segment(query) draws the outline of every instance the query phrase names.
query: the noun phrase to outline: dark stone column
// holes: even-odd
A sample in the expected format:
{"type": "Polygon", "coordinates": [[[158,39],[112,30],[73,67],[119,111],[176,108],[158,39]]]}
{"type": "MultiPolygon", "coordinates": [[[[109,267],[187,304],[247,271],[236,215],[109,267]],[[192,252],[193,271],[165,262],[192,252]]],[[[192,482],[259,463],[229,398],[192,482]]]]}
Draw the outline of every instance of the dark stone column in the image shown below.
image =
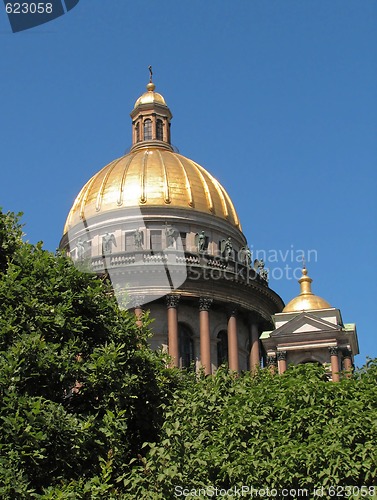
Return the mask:
{"type": "Polygon", "coordinates": [[[285,351],[278,351],[277,354],[278,366],[278,370],[279,374],[281,374],[285,372],[287,368],[287,362],[286,360],[287,356],[287,352],[285,351]]]}
{"type": "Polygon", "coordinates": [[[239,372],[238,344],[237,327],[236,310],[232,309],[229,313],[228,320],[228,326],[227,330],[228,338],[228,358],[229,370],[239,372]]]}
{"type": "Polygon", "coordinates": [[[270,371],[272,374],[276,373],[277,367],[277,360],[275,352],[272,356],[271,354],[267,356],[267,366],[270,371]]]}
{"type": "Polygon", "coordinates": [[[343,357],[343,368],[346,373],[345,374],[347,378],[351,378],[352,376],[353,369],[352,362],[352,353],[349,349],[345,349],[342,351],[343,357]]]}
{"type": "Polygon", "coordinates": [[[142,325],[141,317],[143,312],[141,305],[144,301],[145,297],[143,296],[136,296],[133,298],[134,308],[134,313],[137,319],[136,324],[139,327],[143,326],[142,325]]]}
{"type": "Polygon", "coordinates": [[[329,347],[329,349],[331,365],[332,381],[335,382],[339,382],[340,378],[339,373],[340,369],[339,368],[339,359],[338,354],[339,350],[338,347],[329,347]]]}
{"type": "Polygon", "coordinates": [[[199,310],[200,332],[200,357],[201,365],[204,369],[206,375],[211,375],[211,364],[210,341],[209,314],[209,310],[212,304],[213,300],[209,298],[205,297],[200,297],[199,302],[199,310]]]}
{"type": "Polygon", "coordinates": [[[250,371],[255,372],[260,366],[260,356],[259,339],[259,335],[258,326],[256,322],[252,322],[250,327],[251,331],[251,346],[249,358],[250,364],[250,371]]]}
{"type": "Polygon", "coordinates": [[[168,350],[169,354],[172,358],[171,365],[173,367],[179,367],[179,351],[178,328],[178,316],[177,309],[180,298],[180,295],[166,295],[167,310],[168,330],[168,350]]]}

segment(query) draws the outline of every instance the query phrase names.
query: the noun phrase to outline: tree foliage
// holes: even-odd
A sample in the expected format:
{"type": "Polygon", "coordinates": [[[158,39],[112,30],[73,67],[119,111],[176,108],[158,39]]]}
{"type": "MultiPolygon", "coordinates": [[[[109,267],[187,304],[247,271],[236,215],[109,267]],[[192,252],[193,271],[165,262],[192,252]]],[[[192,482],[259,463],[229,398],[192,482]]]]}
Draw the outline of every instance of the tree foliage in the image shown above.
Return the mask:
{"type": "Polygon", "coordinates": [[[160,441],[152,445],[147,457],[140,459],[131,473],[126,475],[124,483],[130,492],[127,498],[160,499],[172,499],[181,496],[184,488],[198,498],[208,498],[202,493],[209,487],[224,490],[245,485],[260,488],[292,489],[307,488],[309,498],[316,487],[375,486],[377,482],[377,362],[370,362],[368,368],[351,379],[344,379],[339,383],[326,382],[324,368],[311,365],[305,365],[290,369],[283,375],[273,375],[267,370],[261,370],[256,377],[244,372],[239,378],[220,369],[215,376],[190,381],[185,389],[176,392],[173,403],[167,410],[160,441]]]}
{"type": "Polygon", "coordinates": [[[22,244],[22,226],[20,225],[19,220],[22,214],[21,213],[17,214],[11,213],[4,214],[0,206],[0,272],[5,272],[9,260],[11,260],[16,251],[22,244]]]}
{"type": "MultiPolygon", "coordinates": [[[[68,258],[42,250],[41,243],[35,246],[21,242],[22,232],[16,215],[0,213],[0,254],[1,258],[0,293],[0,499],[30,498],[44,494],[41,498],[59,498],[60,487],[64,489],[63,498],[69,498],[67,491],[79,491],[83,498],[111,498],[115,478],[126,470],[130,459],[139,453],[143,442],[156,440],[162,421],[161,403],[166,403],[174,378],[173,373],[165,368],[166,362],[162,355],[151,351],[147,344],[148,332],[136,325],[134,315],[120,310],[108,284],[94,275],[78,271],[68,258]]],[[[81,498],[76,492],[72,498],[81,498]]]]}
{"type": "MultiPolygon", "coordinates": [[[[326,383],[322,367],[308,365],[291,368],[282,377],[263,370],[253,376],[247,373],[236,376],[221,368],[214,376],[206,377],[167,369],[165,357],[148,349],[148,330],[137,326],[133,315],[120,310],[107,282],[89,273],[80,273],[66,257],[45,252],[40,244],[33,246],[22,242],[22,231],[16,215],[0,213],[0,498],[6,500],[37,498],[43,500],[119,499],[168,500],[181,496],[182,490],[191,491],[213,487],[224,489],[246,485],[256,488],[312,488],[322,486],[371,486],[377,484],[377,362],[373,361],[350,379],[345,378],[339,383],[326,383]]],[[[195,498],[209,498],[200,492],[195,498]]]]}

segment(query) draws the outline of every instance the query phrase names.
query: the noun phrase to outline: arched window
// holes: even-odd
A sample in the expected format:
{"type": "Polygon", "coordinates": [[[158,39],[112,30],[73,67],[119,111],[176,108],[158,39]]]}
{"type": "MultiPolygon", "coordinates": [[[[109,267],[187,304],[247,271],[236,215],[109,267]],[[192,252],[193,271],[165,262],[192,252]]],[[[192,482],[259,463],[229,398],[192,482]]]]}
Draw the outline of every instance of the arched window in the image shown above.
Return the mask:
{"type": "Polygon", "coordinates": [[[156,139],[159,140],[163,140],[163,124],[162,120],[158,119],[157,118],[156,127],[156,139]]]}
{"type": "Polygon", "coordinates": [[[180,364],[181,368],[189,368],[192,364],[195,358],[194,355],[194,343],[192,334],[190,330],[186,325],[179,323],[178,327],[179,329],[179,346],[180,364]]]}
{"type": "Polygon", "coordinates": [[[141,124],[137,123],[135,128],[136,132],[136,142],[140,142],[140,125],[141,124]]]}
{"type": "Polygon", "coordinates": [[[146,119],[144,122],[144,140],[152,140],[152,123],[150,119],[146,119]]]}
{"type": "Polygon", "coordinates": [[[228,363],[228,338],[227,331],[223,330],[218,333],[217,338],[217,366],[219,366],[223,364],[228,363]]]}

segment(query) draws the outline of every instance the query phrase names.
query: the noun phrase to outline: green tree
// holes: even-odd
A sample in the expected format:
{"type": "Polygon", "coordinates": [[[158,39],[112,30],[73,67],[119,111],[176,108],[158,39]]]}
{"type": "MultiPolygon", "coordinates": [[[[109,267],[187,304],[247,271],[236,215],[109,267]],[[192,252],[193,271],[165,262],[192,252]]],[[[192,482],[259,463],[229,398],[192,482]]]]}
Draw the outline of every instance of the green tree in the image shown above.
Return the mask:
{"type": "Polygon", "coordinates": [[[22,231],[16,215],[0,213],[0,426],[0,499],[33,498],[71,498],[116,498],[115,479],[126,471],[131,458],[140,453],[143,442],[156,440],[163,416],[161,406],[167,399],[174,381],[174,372],[166,369],[166,359],[148,348],[148,329],[137,327],[133,313],[120,310],[107,282],[94,275],[78,271],[69,259],[43,250],[41,243],[35,246],[22,242],[22,231]]]}
{"type": "Polygon", "coordinates": [[[37,498],[42,500],[73,499],[167,500],[184,496],[183,488],[197,498],[209,498],[204,492],[246,486],[257,488],[300,488],[361,486],[372,487],[377,484],[377,361],[372,361],[350,379],[344,378],[338,384],[326,382],[323,368],[311,364],[292,368],[281,376],[262,370],[254,376],[247,373],[236,376],[223,369],[209,377],[167,369],[165,357],[148,349],[148,331],[137,326],[133,315],[120,310],[107,282],[91,274],[79,272],[67,258],[44,251],[41,246],[22,243],[22,231],[16,215],[0,213],[0,498],[5,500],[37,498]]]}
{"type": "Polygon", "coordinates": [[[0,272],[5,272],[6,270],[8,261],[12,258],[16,251],[22,244],[22,226],[18,223],[22,213],[17,214],[11,213],[4,214],[0,208],[0,272]]]}
{"type": "Polygon", "coordinates": [[[247,486],[257,488],[306,488],[310,499],[315,487],[358,486],[370,487],[369,494],[377,483],[377,362],[371,361],[367,367],[351,379],[344,379],[339,383],[326,382],[324,368],[311,365],[304,365],[289,369],[284,375],[271,375],[268,370],[261,370],[254,378],[247,373],[237,377],[221,369],[215,376],[188,381],[186,389],[175,392],[173,403],[166,410],[166,418],[159,442],[152,444],[148,456],[134,462],[134,471],[125,475],[124,484],[130,491],[124,498],[163,499],[183,498],[183,488],[197,498],[208,498],[204,492],[238,487],[247,486]]]}

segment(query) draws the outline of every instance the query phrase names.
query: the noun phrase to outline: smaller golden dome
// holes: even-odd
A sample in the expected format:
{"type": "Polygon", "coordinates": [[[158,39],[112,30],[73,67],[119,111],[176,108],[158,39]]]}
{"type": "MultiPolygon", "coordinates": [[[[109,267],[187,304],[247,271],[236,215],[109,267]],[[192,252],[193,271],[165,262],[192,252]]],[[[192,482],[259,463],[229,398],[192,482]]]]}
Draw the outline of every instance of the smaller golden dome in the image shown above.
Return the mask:
{"type": "Polygon", "coordinates": [[[311,284],[313,280],[307,275],[307,269],[304,267],[302,270],[302,277],[298,281],[301,287],[301,291],[299,295],[290,301],[285,307],[282,312],[300,312],[310,310],[327,309],[332,307],[327,301],[322,298],[318,296],[313,294],[311,290],[311,284]]]}
{"type": "Polygon", "coordinates": [[[135,103],[134,108],[136,108],[140,105],[145,104],[157,103],[162,105],[167,106],[164,97],[160,94],[156,92],[154,92],[155,88],[155,84],[153,82],[149,82],[146,87],[147,91],[138,98],[135,103]]]}

